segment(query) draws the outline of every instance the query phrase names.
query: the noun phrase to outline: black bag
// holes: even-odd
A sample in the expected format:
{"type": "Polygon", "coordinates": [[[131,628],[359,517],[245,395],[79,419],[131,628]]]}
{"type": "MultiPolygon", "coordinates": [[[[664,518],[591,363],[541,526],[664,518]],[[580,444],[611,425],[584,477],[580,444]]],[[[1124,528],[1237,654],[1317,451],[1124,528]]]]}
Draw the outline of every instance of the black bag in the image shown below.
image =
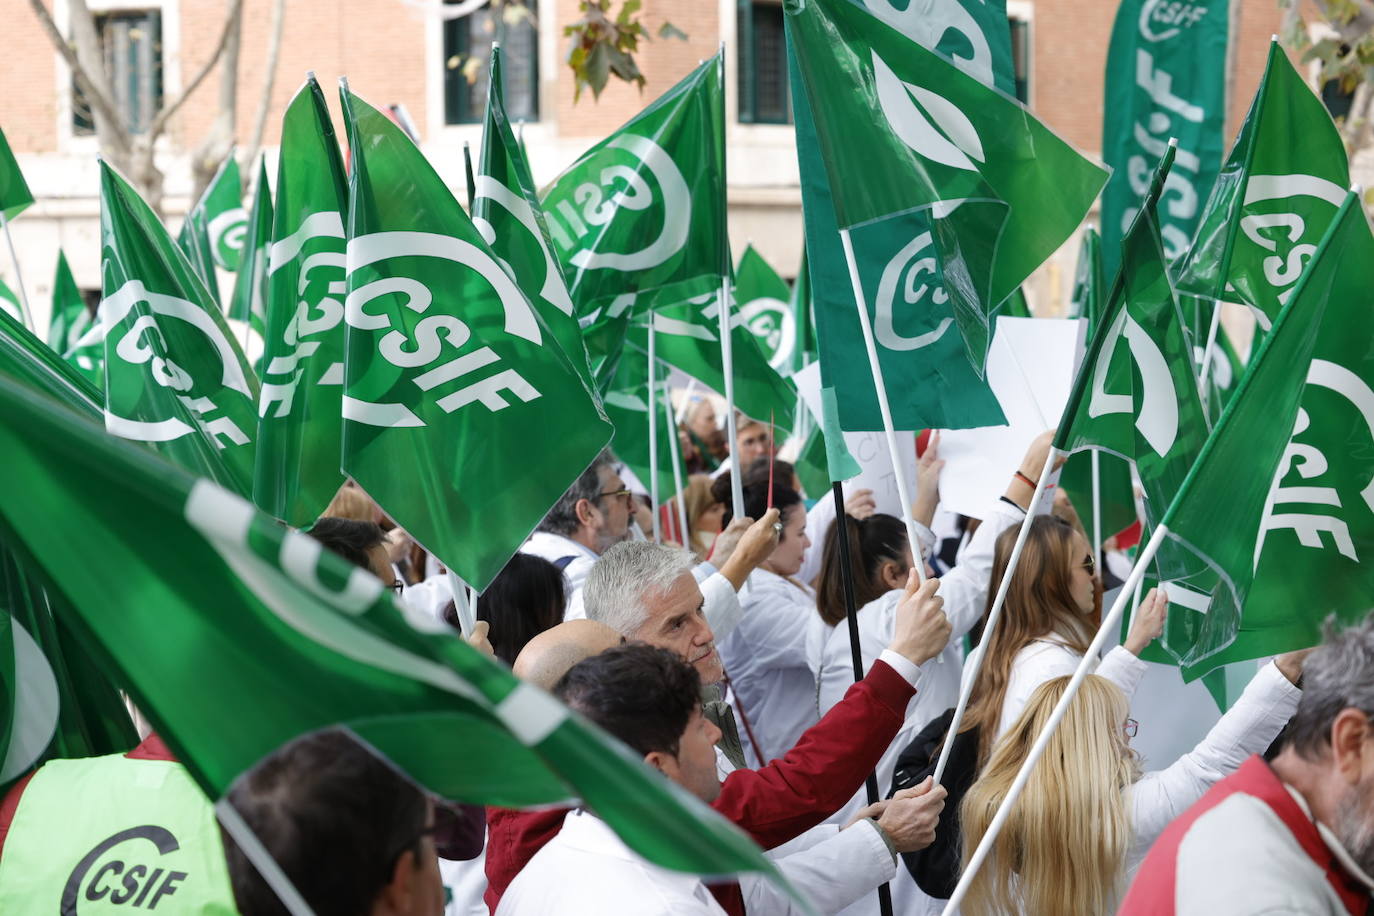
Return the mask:
{"type": "MultiPolygon", "coordinates": [[[[953,737],[953,742],[943,781],[947,796],[933,843],[924,849],[901,854],[905,866],[923,892],[939,900],[948,900],[958,883],[961,867],[961,842],[959,826],[959,809],[964,796],[977,775],[979,729],[974,728],[953,737]]],[[[899,755],[888,797],[903,789],[917,785],[933,774],[955,711],[950,709],[926,726],[899,755]]]]}

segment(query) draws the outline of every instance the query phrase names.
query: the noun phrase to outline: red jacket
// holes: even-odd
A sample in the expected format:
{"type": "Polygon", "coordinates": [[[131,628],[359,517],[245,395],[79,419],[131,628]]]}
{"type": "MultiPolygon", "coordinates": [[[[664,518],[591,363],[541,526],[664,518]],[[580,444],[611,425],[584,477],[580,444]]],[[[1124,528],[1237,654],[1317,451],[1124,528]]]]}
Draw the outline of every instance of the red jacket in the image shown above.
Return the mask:
{"type": "MultiPolygon", "coordinates": [[[[746,831],[763,848],[768,850],[792,839],[825,820],[853,797],[899,732],[915,688],[886,663],[876,660],[866,677],[848,690],[845,696],[784,756],[757,770],[739,769],[725,777],[720,795],[711,807],[746,831]]],[[[506,888],[524,866],[561,828],[566,809],[528,811],[488,808],[487,889],[484,898],[493,914],[506,888]]]]}
{"type": "Polygon", "coordinates": [[[1253,755],[1233,774],[1215,785],[1207,794],[1169,825],[1145,858],[1117,916],[1172,916],[1181,902],[1195,912],[1217,896],[1225,896],[1230,912],[1289,911],[1288,906],[1300,905],[1302,912],[1324,912],[1327,904],[1314,898],[1328,898],[1320,877],[1351,914],[1367,914],[1370,909],[1370,890],[1343,868],[1315,826],[1268,764],[1261,758],[1253,755]],[[1183,853],[1189,864],[1182,881],[1179,874],[1180,851],[1192,832],[1194,841],[1183,853]],[[1255,861],[1252,849],[1275,850],[1269,861],[1255,861]],[[1312,902],[1311,910],[1295,901],[1312,902]]]}

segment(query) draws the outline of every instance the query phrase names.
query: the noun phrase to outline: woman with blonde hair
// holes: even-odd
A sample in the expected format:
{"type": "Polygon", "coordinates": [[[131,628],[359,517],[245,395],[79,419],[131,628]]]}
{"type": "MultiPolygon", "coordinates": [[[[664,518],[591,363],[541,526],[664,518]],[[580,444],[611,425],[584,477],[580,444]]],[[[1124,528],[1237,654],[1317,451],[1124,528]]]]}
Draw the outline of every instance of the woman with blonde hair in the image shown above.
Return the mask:
{"type": "Polygon", "coordinates": [[[691,474],[682,492],[687,518],[688,531],[686,547],[694,552],[699,560],[705,560],[711,551],[715,538],[721,532],[725,506],[713,492],[713,481],[707,474],[691,474]]]}
{"type": "MultiPolygon", "coordinates": [[[[1096,916],[1113,912],[1135,869],[1166,826],[1251,755],[1265,751],[1295,711],[1302,691],[1296,686],[1307,651],[1284,654],[1259,670],[1240,698],[1193,750],[1165,769],[1142,774],[1137,756],[1128,744],[1137,727],[1121,689],[1105,678],[1089,674],[1074,698],[971,885],[960,911],[966,916],[1012,913],[1096,916]]],[[[1071,679],[1059,676],[1038,686],[1012,725],[994,747],[981,775],[965,794],[960,810],[964,863],[970,859],[1071,679]]]]}

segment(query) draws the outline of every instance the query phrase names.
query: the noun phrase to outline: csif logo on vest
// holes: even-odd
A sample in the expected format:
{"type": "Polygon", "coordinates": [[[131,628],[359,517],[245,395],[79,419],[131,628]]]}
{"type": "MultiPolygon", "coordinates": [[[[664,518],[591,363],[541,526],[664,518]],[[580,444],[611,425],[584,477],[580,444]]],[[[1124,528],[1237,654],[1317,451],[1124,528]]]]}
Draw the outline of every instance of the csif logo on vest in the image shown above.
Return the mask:
{"type": "Polygon", "coordinates": [[[542,347],[540,326],[530,304],[506,270],[488,252],[462,239],[425,232],[394,231],[368,234],[350,240],[347,249],[348,273],[356,287],[347,295],[345,320],[351,329],[378,333],[375,351],[386,364],[403,371],[389,392],[394,401],[375,402],[344,396],[343,418],[379,427],[421,427],[427,424],[411,407],[433,390],[437,408],[448,414],[478,402],[494,413],[513,403],[502,391],[528,403],[541,394],[516,368],[501,368],[501,357],[486,344],[461,353],[474,335],[466,322],[452,314],[425,315],[433,303],[433,294],[426,284],[393,268],[379,278],[359,284],[356,278],[373,264],[392,259],[438,259],[465,267],[486,282],[503,307],[505,333],[542,347]],[[365,307],[374,300],[387,295],[403,296],[405,310],[423,315],[412,327],[399,326],[385,310],[368,311],[365,307]],[[474,374],[493,366],[498,370],[473,380],[474,374]]]}
{"type": "MultiPolygon", "coordinates": [[[[102,302],[99,312],[108,349],[114,357],[133,366],[147,366],[154,384],[169,390],[187,409],[217,448],[249,443],[249,435],[227,416],[210,417],[225,407],[216,401],[228,390],[252,398],[250,385],[233,347],[212,315],[193,303],[174,296],[152,293],[138,280],[130,280],[102,302]],[[203,365],[219,364],[217,377],[196,378],[170,354],[166,334],[174,327],[181,341],[187,328],[203,340],[197,362],[203,365]],[[148,308],[140,314],[133,314],[140,303],[148,308]]],[[[155,420],[138,420],[120,415],[127,407],[113,391],[107,398],[105,413],[107,431],[124,438],[150,442],[169,442],[196,430],[175,415],[155,420]]],[[[146,403],[146,399],[140,396],[137,403],[146,403]]]]}
{"type": "MultiPolygon", "coordinates": [[[[1140,36],[1151,43],[1169,40],[1195,24],[1207,15],[1209,11],[1208,5],[1178,0],[1145,0],[1141,8],[1138,23],[1140,36]]],[[[1224,0],[1214,0],[1214,2],[1224,2],[1224,0]]]]}
{"type": "Polygon", "coordinates": [[[659,266],[683,249],[691,229],[692,195],[679,167],[664,149],[648,137],[624,134],[615,137],[582,167],[588,179],[577,185],[568,197],[545,201],[550,233],[567,256],[568,264],[583,271],[605,269],[627,272],[647,270],[659,266]],[[651,210],[662,226],[655,234],[640,224],[638,215],[651,210]],[[609,246],[619,243],[635,244],[648,237],[648,244],[622,251],[609,250],[609,246]],[[616,228],[617,217],[625,224],[616,228]]]}
{"type": "MultiPolygon", "coordinates": [[[[1361,563],[1346,518],[1354,507],[1343,504],[1341,491],[1335,485],[1317,486],[1332,469],[1331,462],[1317,443],[1340,443],[1336,464],[1369,468],[1368,456],[1374,439],[1374,391],[1356,372],[1329,360],[1315,359],[1310,362],[1303,399],[1291,437],[1280,462],[1261,523],[1253,561],[1258,565],[1267,533],[1281,528],[1292,531],[1302,547],[1324,551],[1332,547],[1352,562],[1361,563]],[[1300,442],[1299,438],[1310,432],[1317,442],[1300,442]],[[1312,430],[1312,418],[1314,413],[1323,429],[1312,430]],[[1317,389],[1333,393],[1339,400],[1334,400],[1317,389]],[[1341,416],[1353,409],[1354,417],[1341,416]],[[1322,533],[1327,534],[1330,544],[1323,540],[1322,533]]],[[[1358,492],[1344,494],[1350,503],[1363,504],[1368,513],[1374,514],[1374,479],[1370,479],[1358,492]]],[[[1339,485],[1345,476],[1337,472],[1324,482],[1339,485]]],[[[1370,523],[1366,517],[1357,528],[1367,530],[1370,523]]]]}
{"type": "Polygon", "coordinates": [[[64,886],[60,906],[61,916],[80,916],[82,902],[116,905],[153,911],[166,898],[174,896],[180,885],[191,875],[159,862],[158,857],[170,855],[181,848],[175,836],[166,828],[156,825],[142,825],[120,831],[100,842],[77,863],[64,886]]]}
{"type": "Polygon", "coordinates": [[[953,322],[947,292],[941,283],[930,231],[924,231],[917,235],[891,258],[882,272],[875,301],[874,330],[876,341],[882,347],[896,351],[912,351],[932,345],[944,335],[953,322]],[[896,313],[929,329],[914,335],[903,335],[896,330],[895,320],[896,313]]]}

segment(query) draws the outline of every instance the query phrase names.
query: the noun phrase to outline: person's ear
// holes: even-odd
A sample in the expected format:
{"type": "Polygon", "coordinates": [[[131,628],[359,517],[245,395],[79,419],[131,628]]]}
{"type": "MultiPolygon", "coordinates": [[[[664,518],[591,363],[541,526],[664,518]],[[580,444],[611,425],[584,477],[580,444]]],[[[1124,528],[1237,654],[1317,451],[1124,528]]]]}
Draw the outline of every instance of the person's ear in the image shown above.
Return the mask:
{"type": "Polygon", "coordinates": [[[579,499],[574,507],[575,514],[580,524],[586,526],[592,525],[596,519],[596,510],[592,502],[586,499],[579,499]]]}
{"type": "Polygon", "coordinates": [[[400,854],[392,868],[390,880],[380,891],[370,910],[372,916],[392,916],[392,914],[407,914],[413,912],[419,881],[420,866],[413,849],[407,849],[400,854]]]}
{"type": "Polygon", "coordinates": [[[880,565],[879,572],[880,580],[888,590],[905,588],[909,570],[892,560],[886,560],[880,565]]]}
{"type": "Polygon", "coordinates": [[[661,751],[650,751],[644,758],[646,764],[662,773],[669,778],[673,778],[677,768],[677,759],[671,755],[661,751]]]}
{"type": "Polygon", "coordinates": [[[1364,712],[1354,708],[1346,708],[1336,715],[1331,727],[1331,743],[1333,759],[1337,770],[1343,780],[1351,786],[1358,783],[1371,762],[1368,758],[1370,751],[1367,741],[1371,736],[1371,724],[1364,712]]]}

